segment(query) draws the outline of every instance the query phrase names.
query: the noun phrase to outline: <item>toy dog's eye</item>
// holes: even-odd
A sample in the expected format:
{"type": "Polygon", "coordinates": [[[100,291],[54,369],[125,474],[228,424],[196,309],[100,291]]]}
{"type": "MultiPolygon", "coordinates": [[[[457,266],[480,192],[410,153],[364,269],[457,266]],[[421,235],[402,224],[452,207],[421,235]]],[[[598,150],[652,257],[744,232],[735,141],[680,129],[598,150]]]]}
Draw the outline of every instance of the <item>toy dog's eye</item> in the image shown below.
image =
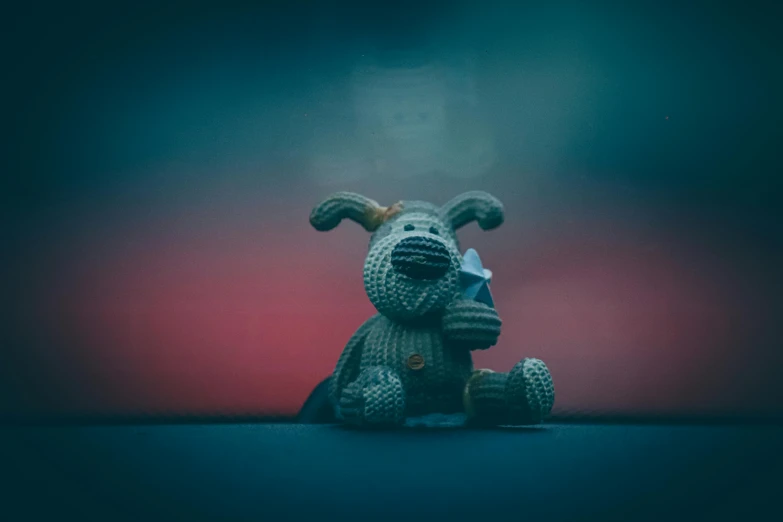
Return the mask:
{"type": "Polygon", "coordinates": [[[415,229],[414,225],[410,224],[407,224],[404,226],[404,230],[407,231],[411,231],[415,229]]]}
{"type": "Polygon", "coordinates": [[[430,233],[436,235],[440,234],[439,233],[438,230],[434,227],[430,227],[429,230],[430,233]]]}

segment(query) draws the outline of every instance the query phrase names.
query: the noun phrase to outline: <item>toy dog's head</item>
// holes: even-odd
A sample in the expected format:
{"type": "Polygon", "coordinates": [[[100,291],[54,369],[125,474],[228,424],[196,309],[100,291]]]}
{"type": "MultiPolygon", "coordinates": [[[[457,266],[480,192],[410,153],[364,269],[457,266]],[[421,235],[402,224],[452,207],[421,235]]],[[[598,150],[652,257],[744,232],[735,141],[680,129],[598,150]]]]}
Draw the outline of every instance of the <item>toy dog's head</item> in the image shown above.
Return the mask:
{"type": "Polygon", "coordinates": [[[490,230],[502,224],[504,217],[503,206],[496,198],[485,192],[475,191],[462,194],[441,207],[423,201],[401,201],[389,207],[381,207],[377,202],[355,193],[341,192],[333,194],[314,208],[309,221],[316,230],[325,231],[333,229],[345,218],[355,221],[372,234],[364,268],[364,282],[367,295],[378,311],[387,317],[402,321],[415,319],[443,309],[457,295],[459,288],[458,272],[461,264],[461,257],[456,231],[463,226],[475,220],[483,230],[490,230]]]}

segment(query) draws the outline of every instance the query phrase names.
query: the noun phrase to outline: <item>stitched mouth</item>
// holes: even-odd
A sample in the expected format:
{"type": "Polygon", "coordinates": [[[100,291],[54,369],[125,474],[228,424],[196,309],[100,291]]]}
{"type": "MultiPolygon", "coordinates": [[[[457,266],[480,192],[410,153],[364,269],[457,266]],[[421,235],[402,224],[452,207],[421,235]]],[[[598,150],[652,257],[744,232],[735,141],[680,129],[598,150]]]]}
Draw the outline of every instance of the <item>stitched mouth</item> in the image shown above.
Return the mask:
{"type": "Polygon", "coordinates": [[[450,259],[448,251],[440,241],[427,237],[413,236],[404,239],[395,246],[391,254],[391,263],[394,270],[403,275],[419,280],[431,280],[440,278],[446,273],[450,265],[450,259]]]}

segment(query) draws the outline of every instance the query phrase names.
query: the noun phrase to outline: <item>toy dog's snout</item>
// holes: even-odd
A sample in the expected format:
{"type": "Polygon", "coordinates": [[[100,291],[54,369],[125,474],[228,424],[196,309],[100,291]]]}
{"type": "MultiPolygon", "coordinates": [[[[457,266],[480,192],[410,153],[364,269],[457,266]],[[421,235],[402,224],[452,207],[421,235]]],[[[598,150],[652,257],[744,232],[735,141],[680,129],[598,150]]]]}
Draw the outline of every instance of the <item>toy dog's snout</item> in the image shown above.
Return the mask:
{"type": "Polygon", "coordinates": [[[451,261],[449,253],[445,245],[439,240],[423,236],[412,236],[402,239],[393,249],[391,255],[391,263],[394,270],[398,273],[417,280],[432,280],[440,278],[448,271],[451,261]]]}

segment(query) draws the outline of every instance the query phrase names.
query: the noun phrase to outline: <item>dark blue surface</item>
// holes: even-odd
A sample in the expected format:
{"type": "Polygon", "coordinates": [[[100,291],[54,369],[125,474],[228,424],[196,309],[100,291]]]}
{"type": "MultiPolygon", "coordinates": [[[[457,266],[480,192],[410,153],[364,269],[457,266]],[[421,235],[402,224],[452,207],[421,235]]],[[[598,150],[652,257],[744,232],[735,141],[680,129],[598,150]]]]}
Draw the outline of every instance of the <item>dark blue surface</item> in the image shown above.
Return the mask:
{"type": "Polygon", "coordinates": [[[3,428],[3,505],[11,515],[5,520],[33,520],[48,515],[145,520],[200,519],[241,520],[493,520],[669,520],[690,519],[781,520],[776,498],[781,490],[781,427],[578,425],[553,425],[532,429],[512,429],[489,431],[439,430],[363,433],[328,425],[261,424],[253,425],[190,425],[3,428]]]}

